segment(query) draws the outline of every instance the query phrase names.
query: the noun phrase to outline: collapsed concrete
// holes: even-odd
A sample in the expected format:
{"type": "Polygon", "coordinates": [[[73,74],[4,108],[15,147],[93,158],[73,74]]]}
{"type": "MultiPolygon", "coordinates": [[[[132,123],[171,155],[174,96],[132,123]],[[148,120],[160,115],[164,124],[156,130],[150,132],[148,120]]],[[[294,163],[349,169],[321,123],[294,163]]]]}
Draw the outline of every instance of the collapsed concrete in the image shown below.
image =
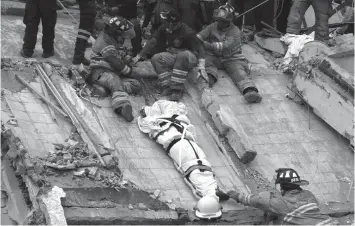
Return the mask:
{"type": "Polygon", "coordinates": [[[300,60],[292,82],[295,91],[308,105],[312,107],[315,114],[316,114],[343,136],[350,141],[353,146],[354,132],[353,134],[354,102],[354,85],[353,62],[354,58],[353,35],[346,35],[336,40],[338,45],[331,49],[321,44],[315,43],[307,43],[300,54],[300,60]],[[315,53],[310,55],[310,52],[315,53]]]}

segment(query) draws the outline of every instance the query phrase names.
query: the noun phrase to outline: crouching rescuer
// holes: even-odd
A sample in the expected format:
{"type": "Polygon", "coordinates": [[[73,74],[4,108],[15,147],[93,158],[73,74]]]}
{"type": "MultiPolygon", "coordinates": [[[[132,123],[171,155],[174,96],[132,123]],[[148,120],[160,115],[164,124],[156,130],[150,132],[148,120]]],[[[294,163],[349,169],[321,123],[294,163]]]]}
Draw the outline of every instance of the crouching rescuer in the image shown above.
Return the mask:
{"type": "Polygon", "coordinates": [[[198,39],[203,43],[204,48],[206,51],[206,60],[205,65],[201,62],[198,67],[199,72],[202,76],[198,79],[203,82],[201,79],[208,80],[209,86],[212,87],[216,82],[218,78],[218,69],[224,69],[238,88],[247,102],[260,102],[262,98],[258,92],[258,90],[254,83],[248,75],[249,70],[247,61],[242,52],[241,30],[232,23],[234,16],[234,9],[230,4],[226,4],[219,7],[214,13],[214,18],[216,21],[197,34],[198,39]]]}
{"type": "Polygon", "coordinates": [[[208,218],[219,218],[221,214],[219,201],[225,201],[230,198],[227,194],[220,190],[215,178],[211,165],[204,152],[195,141],[194,136],[194,128],[187,116],[187,108],[183,103],[164,100],[159,100],[151,106],[146,106],[140,111],[141,115],[138,119],[138,124],[139,128],[143,133],[147,133],[151,139],[162,145],[166,151],[166,153],[173,161],[176,168],[182,173],[187,184],[194,192],[195,196],[200,199],[198,206],[200,210],[196,217],[204,217],[204,210],[211,214],[208,218]]]}
{"type": "Polygon", "coordinates": [[[153,56],[151,60],[153,66],[158,76],[158,85],[162,92],[162,95],[170,96],[170,100],[175,101],[179,101],[182,97],[185,84],[188,72],[195,67],[197,63],[197,59],[204,59],[204,55],[205,55],[203,47],[201,43],[196,37],[196,33],[189,27],[185,24],[181,22],[179,14],[176,11],[173,10],[159,13],[163,23],[155,33],[151,40],[149,40],[142,50],[133,60],[134,63],[143,58],[157,45],[160,49],[164,49],[164,51],[153,56]]]}
{"type": "Polygon", "coordinates": [[[98,37],[92,49],[91,60],[90,65],[91,73],[88,79],[90,83],[102,87],[110,92],[112,96],[112,106],[115,113],[122,115],[124,119],[130,122],[134,119],[132,112],[132,107],[129,98],[129,94],[135,94],[139,93],[141,89],[141,85],[138,80],[131,78],[132,70],[126,63],[123,57],[124,53],[120,53],[119,48],[122,47],[125,39],[131,39],[135,37],[135,33],[131,22],[121,17],[114,17],[106,24],[104,29],[98,37]]]}
{"type": "Polygon", "coordinates": [[[317,200],[313,193],[307,190],[303,190],[301,186],[310,184],[305,180],[301,180],[299,175],[294,169],[286,168],[281,168],[276,170],[277,174],[275,184],[280,184],[281,194],[273,192],[263,192],[256,195],[251,194],[247,195],[233,191],[228,192],[231,198],[242,204],[255,207],[266,211],[266,224],[283,225],[339,225],[338,221],[320,212],[317,200]]]}

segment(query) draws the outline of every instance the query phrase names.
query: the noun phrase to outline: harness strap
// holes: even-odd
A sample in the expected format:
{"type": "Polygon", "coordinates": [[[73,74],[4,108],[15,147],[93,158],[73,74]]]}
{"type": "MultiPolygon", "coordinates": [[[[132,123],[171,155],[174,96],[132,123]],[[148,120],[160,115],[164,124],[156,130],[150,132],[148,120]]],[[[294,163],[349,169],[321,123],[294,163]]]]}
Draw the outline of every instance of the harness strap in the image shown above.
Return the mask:
{"type": "MultiPolygon", "coordinates": [[[[174,127],[181,133],[183,132],[183,125],[182,127],[181,122],[180,120],[176,120],[176,116],[177,117],[179,116],[175,114],[176,115],[174,115],[170,118],[160,118],[162,119],[169,120],[171,123],[169,127],[164,130],[160,131],[153,139],[155,141],[157,140],[159,136],[166,132],[168,130],[173,126],[174,127]]],[[[163,122],[158,125],[163,126],[167,124],[167,122],[163,122]]]]}
{"type": "Polygon", "coordinates": [[[185,171],[184,176],[191,184],[191,182],[189,178],[190,175],[192,171],[197,170],[195,169],[199,169],[201,172],[208,171],[213,172],[211,168],[211,167],[204,165],[196,164],[198,165],[194,165],[190,167],[185,171]]]}

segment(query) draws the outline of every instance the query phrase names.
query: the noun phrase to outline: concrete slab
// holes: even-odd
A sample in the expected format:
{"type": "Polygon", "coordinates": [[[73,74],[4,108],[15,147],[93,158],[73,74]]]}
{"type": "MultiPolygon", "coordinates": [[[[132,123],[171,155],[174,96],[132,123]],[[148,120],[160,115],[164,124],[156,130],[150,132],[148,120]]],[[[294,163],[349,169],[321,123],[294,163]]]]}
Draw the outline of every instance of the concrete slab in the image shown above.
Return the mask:
{"type": "MultiPolygon", "coordinates": [[[[281,167],[292,167],[298,171],[302,178],[310,181],[310,185],[305,188],[315,193],[318,199],[322,202],[333,200],[342,201],[347,201],[350,184],[343,182],[341,178],[354,178],[354,153],[350,150],[346,141],[312,112],[308,113],[307,107],[295,103],[284,96],[288,92],[286,87],[290,81],[288,76],[271,69],[266,69],[264,64],[261,69],[256,68],[257,72],[251,74],[264,98],[260,104],[249,104],[239,100],[239,96],[235,97],[235,93],[239,92],[232,82],[225,73],[220,82],[228,85],[220,86],[216,85],[213,89],[219,96],[223,102],[231,107],[248,136],[253,145],[253,149],[257,151],[258,155],[248,166],[259,172],[271,182],[274,175],[274,169],[281,167]]],[[[247,48],[249,53],[257,54],[254,59],[263,58],[249,46],[247,48]]],[[[351,198],[354,192],[352,188],[349,194],[351,198]]],[[[258,61],[262,65],[262,60],[251,60],[258,61]]],[[[254,54],[248,56],[254,58],[254,54]]]]}

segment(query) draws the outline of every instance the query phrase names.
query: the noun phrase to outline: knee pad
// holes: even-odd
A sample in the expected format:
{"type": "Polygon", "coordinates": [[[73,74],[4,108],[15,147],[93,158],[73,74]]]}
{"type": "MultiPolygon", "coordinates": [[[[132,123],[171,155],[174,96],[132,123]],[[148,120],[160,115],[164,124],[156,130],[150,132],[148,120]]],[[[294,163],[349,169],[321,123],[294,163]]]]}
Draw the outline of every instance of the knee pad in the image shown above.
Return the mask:
{"type": "Polygon", "coordinates": [[[123,82],[123,89],[129,94],[137,94],[141,91],[142,87],[140,82],[138,80],[134,79],[124,79],[123,82]]]}

